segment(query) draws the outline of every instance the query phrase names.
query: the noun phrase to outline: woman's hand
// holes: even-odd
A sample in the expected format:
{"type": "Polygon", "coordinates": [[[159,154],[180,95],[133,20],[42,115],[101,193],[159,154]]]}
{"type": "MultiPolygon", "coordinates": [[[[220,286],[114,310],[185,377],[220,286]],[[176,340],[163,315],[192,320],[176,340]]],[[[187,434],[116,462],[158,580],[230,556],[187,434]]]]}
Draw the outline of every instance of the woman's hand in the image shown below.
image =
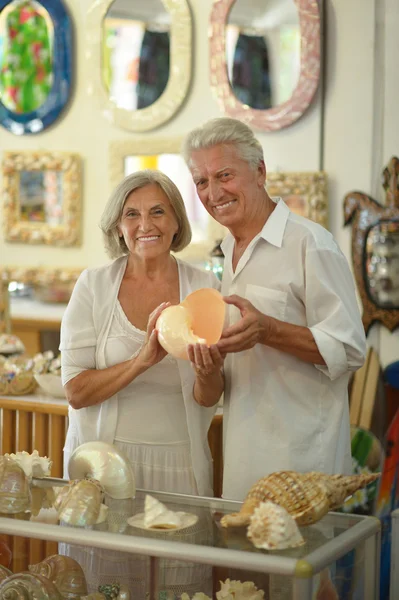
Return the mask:
{"type": "Polygon", "coordinates": [[[188,347],[188,356],[194,370],[198,379],[205,380],[215,375],[220,373],[220,370],[223,366],[224,358],[215,344],[209,347],[204,344],[198,344],[192,345],[191,343],[188,347]]]}
{"type": "Polygon", "coordinates": [[[160,305],[150,314],[147,327],[145,342],[136,359],[146,369],[160,362],[167,354],[167,353],[160,344],[157,337],[158,333],[155,327],[158,318],[164,309],[170,306],[170,302],[165,302],[160,305]]]}

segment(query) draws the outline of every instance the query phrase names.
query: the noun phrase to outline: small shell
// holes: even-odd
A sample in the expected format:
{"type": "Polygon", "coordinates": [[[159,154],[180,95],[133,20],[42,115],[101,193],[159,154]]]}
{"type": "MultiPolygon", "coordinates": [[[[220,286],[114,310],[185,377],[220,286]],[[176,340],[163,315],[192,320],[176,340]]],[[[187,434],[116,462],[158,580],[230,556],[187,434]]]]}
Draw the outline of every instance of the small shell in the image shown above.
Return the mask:
{"type": "Polygon", "coordinates": [[[376,480],[381,475],[377,474],[344,476],[345,475],[329,475],[317,472],[299,473],[292,471],[277,471],[257,481],[248,492],[239,512],[223,516],[220,523],[224,527],[248,525],[252,514],[260,502],[268,500],[285,508],[299,525],[307,525],[317,522],[330,510],[338,508],[350,494],[376,480]]]}
{"type": "Polygon", "coordinates": [[[147,494],[145,498],[145,506],[143,522],[145,527],[156,529],[174,529],[181,526],[182,522],[181,517],[175,512],[170,510],[163,504],[152,496],[147,494]]]}
{"type": "Polygon", "coordinates": [[[71,457],[68,465],[69,477],[72,479],[79,479],[90,478],[95,479],[100,482],[106,494],[116,499],[123,499],[135,497],[135,479],[133,470],[129,461],[115,446],[99,441],[92,442],[88,442],[76,448],[71,457]]]}
{"type": "Polygon", "coordinates": [[[39,563],[28,567],[31,573],[42,575],[51,581],[56,587],[65,600],[79,600],[81,596],[88,593],[87,585],[84,573],[79,563],[72,558],[67,556],[57,555],[52,555],[39,563]]]}
{"type": "Polygon", "coordinates": [[[47,600],[63,600],[62,596],[52,582],[43,576],[26,572],[22,572],[10,576],[0,583],[0,598],[10,600],[30,600],[34,599],[47,600]]]}
{"type": "Polygon", "coordinates": [[[247,532],[247,536],[257,548],[272,550],[296,547],[304,544],[304,540],[295,521],[284,508],[268,501],[259,504],[251,517],[249,526],[247,532]]]}
{"type": "Polygon", "coordinates": [[[21,466],[24,471],[26,476],[31,480],[33,477],[38,478],[49,477],[51,474],[51,470],[52,462],[46,457],[40,457],[38,451],[34,450],[32,454],[24,451],[13,454],[5,454],[4,456],[8,457],[16,461],[21,466]]]}
{"type": "Polygon", "coordinates": [[[31,498],[29,482],[23,470],[17,462],[8,457],[0,456],[0,513],[15,514],[26,511],[30,506],[31,498]]]}
{"type": "Polygon", "coordinates": [[[102,489],[99,483],[94,480],[76,480],[71,482],[68,486],[63,487],[59,493],[54,503],[54,507],[57,511],[60,520],[71,525],[84,527],[95,524],[99,516],[102,497],[102,489]]]}

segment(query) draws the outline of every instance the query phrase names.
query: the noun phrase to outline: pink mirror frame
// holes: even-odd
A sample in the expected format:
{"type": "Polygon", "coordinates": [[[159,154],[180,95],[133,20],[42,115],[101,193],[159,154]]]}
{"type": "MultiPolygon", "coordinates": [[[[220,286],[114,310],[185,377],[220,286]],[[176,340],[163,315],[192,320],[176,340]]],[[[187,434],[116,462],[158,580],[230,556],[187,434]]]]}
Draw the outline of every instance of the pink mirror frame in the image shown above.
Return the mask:
{"type": "Polygon", "coordinates": [[[232,91],[228,77],[226,60],[225,35],[225,28],[230,10],[236,0],[214,0],[210,18],[210,79],[211,87],[223,112],[229,116],[240,120],[262,131],[275,131],[289,126],[301,117],[312,101],[318,86],[320,71],[320,13],[318,0],[296,0],[299,16],[301,36],[301,59],[299,80],[293,94],[286,102],[266,110],[253,109],[239,101],[232,91]]]}

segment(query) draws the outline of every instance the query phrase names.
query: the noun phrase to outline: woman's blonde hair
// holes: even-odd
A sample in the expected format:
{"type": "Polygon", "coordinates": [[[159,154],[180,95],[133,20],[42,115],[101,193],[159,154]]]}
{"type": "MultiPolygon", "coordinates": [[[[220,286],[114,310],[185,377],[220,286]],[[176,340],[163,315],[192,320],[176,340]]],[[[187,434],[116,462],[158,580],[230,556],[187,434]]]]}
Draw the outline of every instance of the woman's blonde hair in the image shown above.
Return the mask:
{"type": "Polygon", "coordinates": [[[239,120],[227,117],[222,117],[209,120],[199,127],[191,131],[186,137],[183,143],[182,150],[182,154],[188,167],[191,168],[191,155],[194,150],[206,149],[221,144],[228,144],[233,145],[236,149],[239,157],[247,162],[252,169],[256,169],[261,161],[264,161],[263,149],[253,132],[248,126],[239,120]]]}
{"type": "Polygon", "coordinates": [[[108,255],[113,259],[128,254],[129,250],[123,238],[119,237],[119,233],[117,227],[121,218],[125,202],[130,193],[138,189],[144,188],[148,185],[155,184],[161,188],[168,198],[173,208],[178,225],[178,230],[173,239],[172,244],[170,249],[177,252],[185,248],[191,242],[191,228],[188,219],[183,199],[176,185],[171,181],[167,175],[159,171],[147,169],[133,173],[124,178],[114,191],[108,201],[103,212],[100,223],[100,229],[102,230],[105,248],[108,255]]]}

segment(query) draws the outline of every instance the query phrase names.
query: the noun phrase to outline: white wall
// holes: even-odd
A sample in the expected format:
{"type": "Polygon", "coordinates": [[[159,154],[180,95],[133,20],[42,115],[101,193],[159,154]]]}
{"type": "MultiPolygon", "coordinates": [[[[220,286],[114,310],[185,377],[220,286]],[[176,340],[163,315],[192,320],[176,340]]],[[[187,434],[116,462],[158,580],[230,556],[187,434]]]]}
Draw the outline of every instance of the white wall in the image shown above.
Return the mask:
{"type": "MultiPolygon", "coordinates": [[[[330,227],[346,255],[350,258],[350,230],[343,228],[342,199],[347,192],[354,189],[376,194],[378,175],[392,154],[398,155],[399,113],[397,106],[399,87],[397,60],[399,53],[399,6],[397,0],[350,0],[327,0],[327,57],[324,135],[324,167],[329,177],[330,227]],[[386,78],[379,69],[382,61],[385,65],[386,78]],[[383,109],[379,109],[382,93],[383,109]]],[[[0,127],[0,155],[3,150],[33,149],[75,151],[84,159],[83,218],[82,246],[75,248],[59,248],[6,243],[0,237],[0,257],[3,264],[82,267],[100,264],[106,260],[97,224],[110,190],[108,171],[108,148],[110,141],[183,135],[203,120],[222,115],[209,87],[208,74],[208,23],[212,0],[189,0],[193,19],[193,80],[186,102],[173,119],[157,130],[144,134],[135,134],[116,128],[105,119],[98,105],[86,93],[87,67],[84,58],[85,34],[85,14],[93,0],[65,0],[75,24],[76,52],[76,71],[75,90],[68,109],[52,128],[39,135],[16,137],[0,127]]],[[[259,133],[269,170],[289,170],[310,171],[319,169],[322,122],[322,108],[319,95],[304,117],[287,129],[273,133],[259,133]]],[[[383,364],[399,358],[399,335],[372,331],[374,343],[379,345],[383,364]]]]}

